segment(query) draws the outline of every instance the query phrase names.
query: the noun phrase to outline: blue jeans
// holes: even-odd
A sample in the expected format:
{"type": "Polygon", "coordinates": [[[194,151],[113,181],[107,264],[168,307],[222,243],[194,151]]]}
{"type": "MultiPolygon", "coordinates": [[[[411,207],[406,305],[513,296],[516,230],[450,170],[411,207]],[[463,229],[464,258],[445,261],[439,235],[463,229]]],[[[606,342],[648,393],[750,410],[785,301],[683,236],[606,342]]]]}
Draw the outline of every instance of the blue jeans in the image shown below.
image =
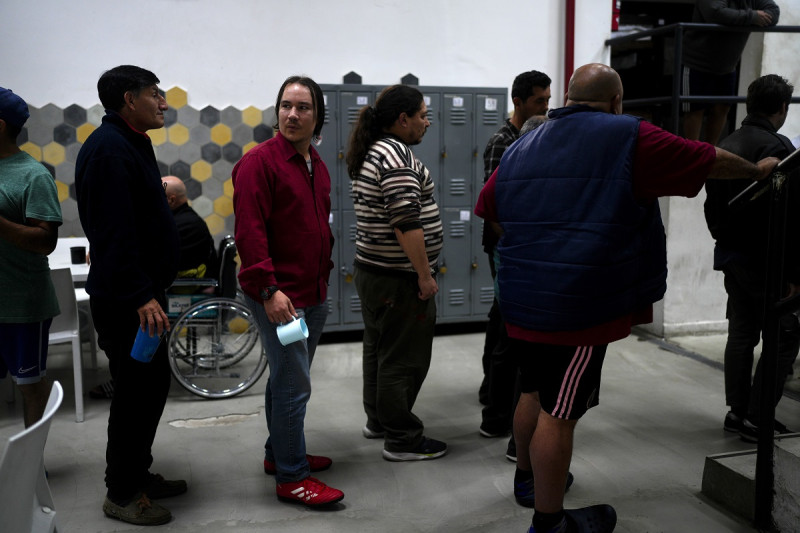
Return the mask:
{"type": "Polygon", "coordinates": [[[266,421],[269,434],[265,446],[265,459],[275,463],[277,471],[276,478],[277,483],[298,481],[308,477],[310,472],[307,460],[304,432],[304,420],[308,401],[311,393],[310,366],[328,314],[328,306],[323,304],[296,309],[298,316],[305,318],[309,331],[308,339],[284,346],[279,342],[276,331],[278,324],[269,321],[262,303],[245,296],[248,307],[253,311],[268,358],[269,372],[265,396],[266,421]]]}

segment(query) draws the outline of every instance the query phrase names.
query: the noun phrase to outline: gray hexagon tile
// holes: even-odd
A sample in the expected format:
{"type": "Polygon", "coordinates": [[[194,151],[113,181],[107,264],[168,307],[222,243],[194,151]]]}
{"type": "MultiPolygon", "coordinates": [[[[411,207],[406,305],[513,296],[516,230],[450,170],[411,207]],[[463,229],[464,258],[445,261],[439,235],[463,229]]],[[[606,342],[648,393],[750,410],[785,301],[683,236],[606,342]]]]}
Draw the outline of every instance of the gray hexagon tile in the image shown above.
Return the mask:
{"type": "Polygon", "coordinates": [[[164,113],[164,123],[166,127],[172,126],[178,122],[177,110],[172,108],[168,108],[164,113]]]}
{"type": "Polygon", "coordinates": [[[96,126],[100,125],[105,114],[105,110],[101,104],[97,104],[87,109],[87,122],[96,126]]]}
{"type": "Polygon", "coordinates": [[[200,112],[197,110],[189,106],[184,106],[177,110],[177,118],[179,123],[185,126],[189,129],[196,126],[200,123],[200,112]]]}
{"type": "Polygon", "coordinates": [[[179,160],[169,166],[169,174],[176,176],[180,178],[185,182],[190,179],[190,166],[188,163],[179,160]]]}
{"type": "Polygon", "coordinates": [[[74,127],[78,127],[79,126],[87,121],[87,111],[76,104],[73,104],[65,108],[63,112],[64,122],[74,127]]]}
{"type": "Polygon", "coordinates": [[[178,153],[180,160],[189,162],[193,162],[197,161],[201,159],[201,148],[199,145],[192,143],[186,143],[179,148],[178,153]]]}
{"type": "Polygon", "coordinates": [[[223,159],[234,164],[240,160],[242,156],[242,147],[232,142],[223,146],[222,151],[223,159]]]}
{"type": "Polygon", "coordinates": [[[243,146],[253,141],[253,128],[243,123],[232,127],[232,141],[240,146],[243,146]]]}
{"type": "Polygon", "coordinates": [[[55,127],[53,131],[53,135],[54,141],[64,146],[67,146],[78,141],[75,127],[66,123],[62,123],[55,127]]]}
{"type": "Polygon", "coordinates": [[[194,179],[190,177],[183,180],[187,190],[187,195],[190,200],[197,198],[202,195],[202,184],[194,179]]]}
{"type": "Polygon", "coordinates": [[[212,175],[213,179],[217,180],[223,183],[231,178],[233,168],[235,164],[224,160],[220,160],[212,165],[212,175]]]}
{"type": "Polygon", "coordinates": [[[191,202],[192,208],[196,211],[201,218],[208,216],[213,213],[213,203],[210,199],[200,196],[191,202]]]}
{"type": "Polygon", "coordinates": [[[190,142],[197,145],[203,145],[211,141],[210,128],[201,124],[194,126],[190,129],[190,142]]]}
{"type": "Polygon", "coordinates": [[[66,160],[60,164],[55,167],[56,175],[56,179],[68,185],[74,183],[75,169],[75,163],[71,161],[66,160]]]}
{"type": "Polygon", "coordinates": [[[222,111],[220,116],[221,122],[231,127],[235,126],[242,123],[242,111],[232,106],[228,106],[222,111]]]}
{"type": "Polygon", "coordinates": [[[215,108],[211,106],[207,106],[200,111],[200,122],[208,127],[212,127],[220,122],[220,112],[215,108]]]}
{"type": "Polygon", "coordinates": [[[161,145],[154,147],[156,156],[158,160],[163,162],[169,165],[175,162],[179,159],[178,151],[178,147],[170,143],[165,143],[161,145]]]}
{"type": "Polygon", "coordinates": [[[61,202],[62,219],[65,221],[75,221],[79,220],[79,217],[77,205],[77,201],[71,198],[68,198],[61,202]]]}
{"type": "Polygon", "coordinates": [[[213,179],[209,179],[202,183],[202,195],[211,199],[215,199],[223,195],[223,182],[213,179]]]}

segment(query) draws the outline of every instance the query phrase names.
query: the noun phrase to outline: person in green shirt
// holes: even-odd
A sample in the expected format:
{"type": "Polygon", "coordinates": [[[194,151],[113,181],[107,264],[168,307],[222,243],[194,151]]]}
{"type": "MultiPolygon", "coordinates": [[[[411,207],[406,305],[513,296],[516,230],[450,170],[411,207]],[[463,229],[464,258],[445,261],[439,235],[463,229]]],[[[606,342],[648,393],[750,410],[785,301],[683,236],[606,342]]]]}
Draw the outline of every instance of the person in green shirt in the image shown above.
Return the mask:
{"type": "Polygon", "coordinates": [[[23,398],[24,425],[29,427],[41,418],[48,400],[51,384],[45,377],[49,330],[52,318],[60,313],[51,276],[47,257],[55,248],[62,216],[54,179],[45,167],[18,147],[17,138],[29,115],[26,102],[8,89],[0,87],[0,292],[3,296],[3,304],[0,308],[0,378],[10,373],[23,398]]]}

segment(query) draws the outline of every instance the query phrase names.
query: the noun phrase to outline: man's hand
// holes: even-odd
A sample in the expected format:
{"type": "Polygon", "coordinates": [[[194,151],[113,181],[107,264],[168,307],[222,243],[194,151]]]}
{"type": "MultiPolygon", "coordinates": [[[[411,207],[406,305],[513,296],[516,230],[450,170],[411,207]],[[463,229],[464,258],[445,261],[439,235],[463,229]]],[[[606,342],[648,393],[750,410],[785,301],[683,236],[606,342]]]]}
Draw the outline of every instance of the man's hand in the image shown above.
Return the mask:
{"type": "Polygon", "coordinates": [[[297,314],[290,299],[282,291],[277,290],[269,300],[264,300],[263,305],[268,318],[273,323],[285,323],[291,321],[297,314]]]}
{"type": "Polygon", "coordinates": [[[435,279],[431,276],[426,277],[428,278],[419,277],[418,280],[419,291],[418,296],[421,300],[427,300],[435,296],[438,292],[438,286],[435,279]]]}
{"type": "Polygon", "coordinates": [[[755,25],[760,27],[764,27],[769,26],[772,22],[772,16],[766,12],[761,10],[757,10],[756,13],[755,25]]]}
{"type": "Polygon", "coordinates": [[[143,331],[146,326],[150,337],[155,331],[160,337],[166,329],[168,331],[170,328],[168,317],[159,304],[156,299],[152,299],[136,310],[140,319],[140,327],[143,331]]]}
{"type": "Polygon", "coordinates": [[[768,157],[758,161],[757,166],[759,171],[759,175],[756,179],[756,181],[760,181],[764,179],[771,174],[774,169],[780,161],[780,159],[773,157],[768,157]]]}

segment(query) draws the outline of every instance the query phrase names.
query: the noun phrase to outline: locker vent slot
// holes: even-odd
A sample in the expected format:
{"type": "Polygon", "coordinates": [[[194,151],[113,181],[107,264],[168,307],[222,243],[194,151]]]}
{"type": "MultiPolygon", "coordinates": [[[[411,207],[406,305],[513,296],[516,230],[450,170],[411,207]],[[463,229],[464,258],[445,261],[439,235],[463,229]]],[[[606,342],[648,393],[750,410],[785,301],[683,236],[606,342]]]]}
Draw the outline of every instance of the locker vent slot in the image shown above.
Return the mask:
{"type": "Polygon", "coordinates": [[[492,304],[494,297],[494,288],[491,286],[487,287],[481,287],[479,291],[479,299],[480,303],[485,304],[492,304]]]}
{"type": "Polygon", "coordinates": [[[466,109],[462,108],[451,108],[450,121],[451,125],[465,125],[467,121],[467,113],[466,109]]]}
{"type": "Polygon", "coordinates": [[[449,305],[454,306],[461,306],[465,304],[465,291],[462,289],[454,289],[449,292],[449,305]]]}
{"type": "Polygon", "coordinates": [[[350,310],[351,312],[360,316],[361,314],[361,310],[360,299],[356,296],[351,296],[350,301],[350,310]]]}
{"type": "Polygon", "coordinates": [[[465,221],[455,221],[451,222],[449,235],[453,238],[461,238],[465,237],[467,232],[466,230],[467,226],[465,221]]]}
{"type": "Polygon", "coordinates": [[[464,196],[467,192],[467,183],[466,179],[462,178],[454,178],[449,181],[450,195],[453,196],[464,196]]]}

